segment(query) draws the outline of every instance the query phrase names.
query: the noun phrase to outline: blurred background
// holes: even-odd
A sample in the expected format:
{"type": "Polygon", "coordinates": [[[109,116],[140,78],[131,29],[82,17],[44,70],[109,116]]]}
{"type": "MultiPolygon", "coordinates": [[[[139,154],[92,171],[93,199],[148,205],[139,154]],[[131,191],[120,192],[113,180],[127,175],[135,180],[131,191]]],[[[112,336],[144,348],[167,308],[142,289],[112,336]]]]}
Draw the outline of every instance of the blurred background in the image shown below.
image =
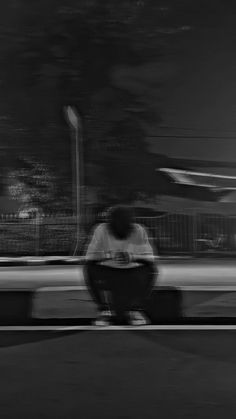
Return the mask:
{"type": "Polygon", "coordinates": [[[161,255],[233,255],[236,251],[236,162],[235,153],[236,117],[235,42],[236,34],[235,21],[236,7],[231,1],[171,0],[40,0],[11,0],[0,4],[0,172],[0,256],[82,254],[92,227],[103,218],[105,208],[117,203],[129,203],[135,207],[137,221],[146,225],[152,240],[161,255]],[[68,115],[68,106],[75,112],[75,126],[68,115]]]}

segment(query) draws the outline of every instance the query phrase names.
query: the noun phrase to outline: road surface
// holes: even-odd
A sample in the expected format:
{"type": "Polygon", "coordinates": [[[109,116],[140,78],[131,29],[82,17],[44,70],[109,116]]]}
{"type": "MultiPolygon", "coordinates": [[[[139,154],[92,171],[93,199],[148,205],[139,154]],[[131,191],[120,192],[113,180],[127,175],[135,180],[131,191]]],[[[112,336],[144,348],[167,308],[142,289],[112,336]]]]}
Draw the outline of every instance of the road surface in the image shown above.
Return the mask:
{"type": "Polygon", "coordinates": [[[93,331],[95,332],[53,333],[0,333],[0,351],[1,387],[0,397],[1,417],[5,419],[31,418],[84,419],[166,419],[170,418],[183,419],[234,418],[236,413],[236,332],[223,331],[193,332],[167,331],[163,332],[151,331],[93,331]]]}

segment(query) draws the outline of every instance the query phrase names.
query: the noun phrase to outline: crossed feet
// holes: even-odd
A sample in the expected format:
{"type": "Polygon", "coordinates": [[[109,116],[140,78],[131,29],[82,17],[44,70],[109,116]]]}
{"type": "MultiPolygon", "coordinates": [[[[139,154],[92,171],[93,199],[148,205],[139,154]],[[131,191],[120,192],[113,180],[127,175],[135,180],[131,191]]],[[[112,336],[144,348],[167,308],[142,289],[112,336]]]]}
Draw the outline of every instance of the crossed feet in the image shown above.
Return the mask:
{"type": "MultiPolygon", "coordinates": [[[[139,311],[130,311],[126,313],[125,312],[124,320],[123,318],[125,324],[128,323],[128,325],[135,326],[139,326],[146,325],[149,323],[147,318],[146,317],[143,312],[139,311]]],[[[95,326],[105,327],[110,325],[113,324],[114,314],[109,310],[105,310],[100,312],[94,323],[95,326]]],[[[120,322],[123,324],[123,321],[120,322]]]]}

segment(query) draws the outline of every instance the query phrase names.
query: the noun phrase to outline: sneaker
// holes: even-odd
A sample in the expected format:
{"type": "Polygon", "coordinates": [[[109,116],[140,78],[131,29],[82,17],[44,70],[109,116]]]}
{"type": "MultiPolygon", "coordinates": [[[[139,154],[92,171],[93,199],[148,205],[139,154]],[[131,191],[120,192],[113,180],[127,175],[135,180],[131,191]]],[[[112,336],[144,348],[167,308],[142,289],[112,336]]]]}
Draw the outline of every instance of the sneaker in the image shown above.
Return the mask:
{"type": "Polygon", "coordinates": [[[129,324],[133,326],[139,326],[146,325],[148,324],[148,320],[144,314],[145,313],[143,313],[139,311],[130,311],[129,314],[129,324]]]}
{"type": "Polygon", "coordinates": [[[95,326],[105,327],[110,325],[111,323],[111,321],[112,313],[108,310],[104,311],[101,311],[96,319],[94,323],[95,326]]]}

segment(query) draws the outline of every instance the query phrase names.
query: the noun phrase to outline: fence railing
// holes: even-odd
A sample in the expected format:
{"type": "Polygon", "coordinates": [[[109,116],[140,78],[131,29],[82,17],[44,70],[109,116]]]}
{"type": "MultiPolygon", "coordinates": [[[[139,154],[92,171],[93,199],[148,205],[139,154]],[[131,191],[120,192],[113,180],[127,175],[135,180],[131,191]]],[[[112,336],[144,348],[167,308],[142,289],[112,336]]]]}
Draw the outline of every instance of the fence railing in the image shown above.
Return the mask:
{"type": "Polygon", "coordinates": [[[70,248],[75,236],[75,223],[64,218],[62,219],[55,219],[47,217],[38,219],[21,219],[18,217],[0,217],[0,255],[29,255],[60,254],[71,254],[70,248]]]}
{"type": "Polygon", "coordinates": [[[228,216],[209,214],[181,214],[167,214],[157,217],[141,217],[136,220],[145,225],[149,233],[149,236],[161,253],[180,253],[196,255],[204,253],[216,253],[229,254],[236,251],[236,216],[228,216]]]}
{"type": "MultiPolygon", "coordinates": [[[[213,253],[229,254],[236,251],[236,216],[226,216],[207,214],[177,214],[172,213],[154,217],[137,217],[136,222],[143,224],[147,229],[151,242],[160,254],[178,254],[195,255],[213,253]]],[[[34,218],[21,218],[15,214],[8,214],[6,215],[0,215],[0,256],[13,255],[69,255],[73,254],[76,244],[76,217],[65,214],[51,214],[34,218]]],[[[96,214],[90,214],[90,219],[84,223],[84,228],[79,239],[79,255],[84,252],[90,230],[95,219],[96,214]]]]}

